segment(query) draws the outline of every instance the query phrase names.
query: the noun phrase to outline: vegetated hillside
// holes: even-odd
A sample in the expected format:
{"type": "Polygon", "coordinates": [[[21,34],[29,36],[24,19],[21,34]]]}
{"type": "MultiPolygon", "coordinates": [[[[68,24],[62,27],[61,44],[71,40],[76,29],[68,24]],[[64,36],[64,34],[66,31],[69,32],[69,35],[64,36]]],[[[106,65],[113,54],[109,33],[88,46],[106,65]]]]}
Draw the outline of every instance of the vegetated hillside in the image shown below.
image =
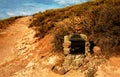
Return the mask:
{"type": "Polygon", "coordinates": [[[8,26],[10,24],[16,20],[17,19],[23,16],[15,16],[17,17],[12,17],[5,19],[0,20],[0,30],[6,29],[8,26]]]}
{"type": "Polygon", "coordinates": [[[30,25],[30,27],[35,27],[35,29],[37,32],[36,37],[38,37],[42,38],[46,35],[50,33],[55,34],[55,38],[53,42],[55,45],[57,50],[62,50],[62,48],[63,36],[68,34],[75,33],[83,33],[87,35],[89,39],[89,41],[93,41],[96,45],[100,46],[104,52],[111,51],[119,51],[120,45],[120,0],[97,0],[93,1],[90,1],[82,4],[78,4],[73,6],[66,7],[62,9],[56,9],[48,10],[44,12],[40,12],[36,14],[33,15],[33,21],[30,25]]]}

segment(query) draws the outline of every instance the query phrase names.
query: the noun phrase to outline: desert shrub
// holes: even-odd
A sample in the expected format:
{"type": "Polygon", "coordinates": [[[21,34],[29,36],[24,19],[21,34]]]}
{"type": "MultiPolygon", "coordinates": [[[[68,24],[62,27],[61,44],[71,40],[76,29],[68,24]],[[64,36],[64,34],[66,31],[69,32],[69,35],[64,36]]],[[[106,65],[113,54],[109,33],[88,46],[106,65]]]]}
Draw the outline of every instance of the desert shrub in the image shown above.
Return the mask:
{"type": "Polygon", "coordinates": [[[62,44],[64,40],[64,36],[68,34],[68,32],[62,27],[55,33],[55,37],[53,41],[53,42],[55,46],[55,49],[58,50],[62,50],[63,48],[62,44]]]}
{"type": "Polygon", "coordinates": [[[42,38],[47,34],[49,34],[49,32],[52,28],[53,30],[54,25],[55,24],[51,22],[50,24],[44,25],[39,26],[36,30],[36,34],[35,37],[39,37],[41,39],[42,38]]]}
{"type": "Polygon", "coordinates": [[[71,17],[70,19],[64,20],[62,23],[58,24],[60,23],[56,24],[55,30],[54,28],[55,34],[54,32],[55,36],[53,42],[56,50],[58,50],[62,51],[63,50],[63,46],[62,45],[64,40],[64,36],[67,35],[74,34],[72,33],[77,33],[74,27],[74,24],[78,23],[76,22],[77,18],[75,18],[75,19],[71,17]]]}
{"type": "Polygon", "coordinates": [[[53,42],[56,50],[62,51],[63,50],[63,46],[62,45],[64,40],[64,36],[67,35],[71,34],[72,32],[70,27],[68,28],[63,27],[65,26],[60,26],[55,29],[56,30],[55,35],[53,42]]]}
{"type": "Polygon", "coordinates": [[[11,17],[6,19],[0,20],[0,29],[6,29],[9,25],[10,24],[16,20],[17,19],[23,16],[17,16],[15,17],[11,17]]]}
{"type": "Polygon", "coordinates": [[[120,6],[106,4],[104,5],[103,5],[97,8],[98,7],[90,8],[89,12],[88,10],[88,15],[86,15],[86,19],[83,20],[84,27],[85,26],[86,26],[83,30],[87,35],[92,36],[94,36],[88,39],[95,41],[97,45],[98,45],[105,51],[109,51],[116,46],[119,46],[120,38],[120,37],[118,37],[120,34],[119,30],[120,32],[120,6]]]}
{"type": "Polygon", "coordinates": [[[120,1],[118,0],[93,0],[95,1],[90,1],[85,3],[79,4],[72,6],[71,6],[61,9],[48,10],[44,12],[36,13],[38,14],[33,15],[34,19],[32,23],[30,25],[31,27],[34,26],[38,28],[37,32],[37,36],[39,37],[43,37],[47,34],[50,32],[48,31],[52,30],[56,32],[52,32],[55,34],[55,41],[54,41],[56,48],[57,48],[61,50],[62,48],[62,44],[64,35],[65,35],[76,32],[77,33],[84,33],[88,36],[89,40],[94,42],[97,45],[101,47],[104,51],[108,51],[115,47],[120,45],[120,36],[119,38],[120,32],[120,1]],[[56,23],[63,22],[66,20],[67,18],[69,22],[66,23],[66,22],[60,26],[56,25],[56,23]],[[75,20],[77,16],[78,17],[81,18],[76,20],[75,20]],[[72,21],[71,18],[74,18],[72,21]],[[56,30],[53,29],[58,29],[56,30]]]}
{"type": "Polygon", "coordinates": [[[33,15],[34,19],[32,23],[31,22],[30,27],[37,26],[39,26],[47,24],[47,22],[45,20],[49,19],[51,22],[58,22],[63,20],[67,18],[70,18],[73,14],[73,12],[75,16],[79,16],[83,14],[90,6],[91,5],[88,1],[88,3],[80,4],[82,5],[78,4],[80,5],[69,6],[65,8],[59,9],[55,9],[47,10],[44,12],[40,12],[36,14],[33,15]]]}

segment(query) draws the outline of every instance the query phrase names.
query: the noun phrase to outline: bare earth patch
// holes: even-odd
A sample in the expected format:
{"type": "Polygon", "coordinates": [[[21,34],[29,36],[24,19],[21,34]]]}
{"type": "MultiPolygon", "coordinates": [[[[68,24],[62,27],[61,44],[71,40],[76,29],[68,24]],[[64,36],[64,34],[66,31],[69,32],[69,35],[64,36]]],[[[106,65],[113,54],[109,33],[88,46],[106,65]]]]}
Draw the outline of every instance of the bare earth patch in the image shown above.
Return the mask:
{"type": "Polygon", "coordinates": [[[101,64],[98,68],[98,70],[96,74],[96,77],[120,77],[120,56],[118,57],[110,57],[110,58],[105,64],[101,64]]]}
{"type": "Polygon", "coordinates": [[[25,17],[18,19],[11,25],[10,26],[6,31],[0,33],[0,55],[1,53],[0,58],[0,64],[2,64],[7,61],[9,61],[15,57],[15,53],[16,53],[14,49],[16,44],[17,44],[18,40],[19,40],[24,37],[27,32],[31,30],[29,29],[28,28],[29,23],[30,25],[30,20],[29,19],[33,18],[31,17],[25,17]]]}

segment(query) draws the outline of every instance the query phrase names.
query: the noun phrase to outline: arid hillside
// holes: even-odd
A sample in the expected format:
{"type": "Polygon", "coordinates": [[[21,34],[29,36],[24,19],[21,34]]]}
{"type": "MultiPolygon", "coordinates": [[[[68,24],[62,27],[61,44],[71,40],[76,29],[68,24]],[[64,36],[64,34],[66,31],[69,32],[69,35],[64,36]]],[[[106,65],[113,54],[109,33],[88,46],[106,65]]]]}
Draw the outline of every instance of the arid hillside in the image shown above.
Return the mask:
{"type": "Polygon", "coordinates": [[[120,1],[118,0],[93,0],[95,1],[91,1],[84,3],[66,7],[65,8],[57,9],[46,10],[45,12],[40,12],[35,14],[31,16],[22,16],[7,18],[9,19],[0,20],[0,77],[120,77],[120,1]],[[88,56],[84,54],[70,54],[66,55],[62,52],[64,52],[63,46],[64,48],[64,37],[65,35],[69,35],[71,34],[85,34],[87,37],[89,42],[92,42],[93,46],[95,46],[90,49],[91,52],[89,56],[88,56]]]}
{"type": "Polygon", "coordinates": [[[47,11],[38,13],[33,15],[33,21],[30,25],[30,27],[36,27],[37,32],[36,36],[42,38],[46,35],[50,33],[51,31],[57,36],[54,38],[58,40],[56,41],[54,42],[59,44],[59,49],[61,49],[62,41],[63,36],[67,34],[76,33],[82,33],[87,35],[90,41],[92,41],[97,45],[101,47],[105,52],[112,51],[116,50],[116,46],[117,48],[120,44],[120,36],[119,38],[120,32],[120,1],[118,0],[94,0],[96,1],[92,1],[81,4],[76,5],[68,7],[62,9],[48,10],[47,11]]]}

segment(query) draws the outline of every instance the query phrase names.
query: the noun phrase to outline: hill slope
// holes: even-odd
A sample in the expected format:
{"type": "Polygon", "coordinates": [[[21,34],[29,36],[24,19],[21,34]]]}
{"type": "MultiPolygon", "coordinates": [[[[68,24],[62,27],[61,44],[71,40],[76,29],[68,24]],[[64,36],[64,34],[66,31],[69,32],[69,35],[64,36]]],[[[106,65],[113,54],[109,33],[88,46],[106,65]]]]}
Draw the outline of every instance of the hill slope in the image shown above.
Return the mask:
{"type": "MultiPolygon", "coordinates": [[[[0,62],[1,60],[0,67],[0,77],[56,77],[92,77],[108,77],[116,77],[120,76],[120,56],[119,54],[120,48],[120,2],[119,0],[99,0],[95,1],[89,2],[68,7],[62,9],[48,10],[44,12],[35,14],[32,16],[23,17],[11,20],[0,21],[4,25],[0,25],[2,28],[5,25],[6,30],[3,30],[0,34],[0,55],[0,62]],[[63,37],[68,34],[72,34],[73,33],[83,33],[87,35],[90,42],[91,41],[102,49],[102,53],[106,53],[108,52],[111,54],[97,56],[93,55],[93,53],[91,57],[85,57],[85,58],[82,64],[78,69],[72,69],[68,71],[67,72],[67,73],[63,75],[59,75],[59,72],[53,73],[55,72],[51,71],[56,65],[60,65],[64,60],[63,49],[62,45],[63,41],[63,37]],[[10,23],[5,24],[7,23],[5,22],[10,21],[10,23]]],[[[63,69],[59,71],[61,72],[65,71],[63,69]]],[[[71,60],[69,59],[69,61],[73,61],[71,60]]]]}
{"type": "Polygon", "coordinates": [[[42,38],[47,34],[48,34],[52,31],[56,36],[55,38],[60,41],[55,41],[55,44],[59,44],[58,48],[56,47],[57,49],[61,49],[62,45],[62,41],[64,41],[60,38],[63,38],[64,35],[74,33],[82,33],[87,35],[90,41],[93,41],[96,45],[100,46],[103,50],[103,51],[107,52],[108,51],[112,51],[116,50],[116,46],[117,48],[120,44],[120,36],[119,38],[120,32],[120,1],[118,0],[94,0],[96,1],[92,1],[81,4],[76,5],[68,7],[62,9],[48,10],[44,12],[36,13],[38,14],[33,15],[34,20],[33,21],[30,25],[31,28],[32,26],[36,27],[37,32],[36,36],[42,38]]]}
{"type": "Polygon", "coordinates": [[[9,25],[10,27],[3,32],[0,33],[0,49],[1,53],[0,51],[1,57],[0,59],[1,63],[0,64],[4,62],[1,62],[5,59],[8,59],[9,58],[10,60],[9,55],[11,58],[13,54],[14,55],[15,52],[13,51],[14,49],[14,47],[20,39],[24,37],[25,36],[24,32],[25,33],[29,31],[31,30],[27,28],[29,26],[26,26],[30,24],[29,19],[33,18],[31,17],[24,17],[16,20],[15,21],[13,24],[9,25]]]}

